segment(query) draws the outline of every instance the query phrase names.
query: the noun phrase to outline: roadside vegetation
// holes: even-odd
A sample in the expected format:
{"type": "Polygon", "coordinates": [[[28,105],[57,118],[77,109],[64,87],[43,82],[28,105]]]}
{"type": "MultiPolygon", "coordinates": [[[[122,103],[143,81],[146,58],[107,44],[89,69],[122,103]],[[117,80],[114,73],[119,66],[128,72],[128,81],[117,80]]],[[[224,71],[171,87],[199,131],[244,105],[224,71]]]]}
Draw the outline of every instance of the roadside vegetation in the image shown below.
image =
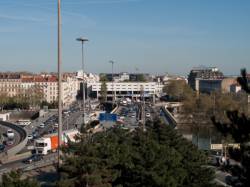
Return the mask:
{"type": "Polygon", "coordinates": [[[177,80],[172,80],[169,84],[165,86],[163,90],[169,97],[169,101],[175,101],[182,102],[183,105],[179,113],[180,120],[185,120],[189,123],[195,123],[199,125],[206,124],[212,124],[211,117],[214,116],[221,122],[230,122],[225,112],[229,110],[232,111],[236,110],[247,115],[248,106],[246,102],[247,98],[247,93],[242,93],[238,94],[218,92],[213,92],[210,94],[200,93],[196,93],[196,91],[192,90],[189,86],[185,81],[177,80]]]}
{"type": "Polygon", "coordinates": [[[11,97],[6,93],[4,93],[0,94],[0,106],[1,110],[8,110],[17,108],[22,109],[28,109],[32,107],[37,107],[41,104],[44,99],[44,97],[43,92],[39,89],[40,88],[36,86],[26,90],[25,92],[17,94],[16,96],[11,97]]]}
{"type": "MultiPolygon", "coordinates": [[[[218,117],[214,116],[212,120],[217,129],[221,132],[221,133],[226,139],[229,135],[230,136],[236,141],[234,142],[240,143],[240,149],[234,150],[232,152],[233,154],[231,154],[232,158],[235,158],[237,155],[236,160],[240,161],[241,165],[235,165],[228,168],[227,167],[227,171],[231,173],[233,176],[237,176],[233,182],[232,186],[250,187],[250,183],[250,129],[250,120],[249,116],[239,110],[235,110],[231,111],[229,107],[226,113],[226,114],[229,120],[229,122],[224,123],[220,121],[218,117]],[[236,152],[238,154],[236,155],[235,155],[236,152]]],[[[244,89],[247,94],[250,94],[250,89],[248,81],[246,77],[246,71],[247,70],[243,69],[241,75],[242,73],[242,77],[238,77],[238,81],[241,86],[243,90],[244,89]]],[[[247,105],[248,104],[247,100],[243,105],[247,105]]]]}

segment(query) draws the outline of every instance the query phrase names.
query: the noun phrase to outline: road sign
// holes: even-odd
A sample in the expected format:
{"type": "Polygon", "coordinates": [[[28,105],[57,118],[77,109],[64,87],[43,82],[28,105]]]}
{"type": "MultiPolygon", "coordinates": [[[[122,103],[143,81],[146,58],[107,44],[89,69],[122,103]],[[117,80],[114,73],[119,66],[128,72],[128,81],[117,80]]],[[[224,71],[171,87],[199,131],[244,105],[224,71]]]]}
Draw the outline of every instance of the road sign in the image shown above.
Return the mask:
{"type": "Polygon", "coordinates": [[[116,114],[104,113],[100,113],[99,117],[99,121],[103,122],[104,121],[116,122],[117,120],[117,115],[116,114]]]}

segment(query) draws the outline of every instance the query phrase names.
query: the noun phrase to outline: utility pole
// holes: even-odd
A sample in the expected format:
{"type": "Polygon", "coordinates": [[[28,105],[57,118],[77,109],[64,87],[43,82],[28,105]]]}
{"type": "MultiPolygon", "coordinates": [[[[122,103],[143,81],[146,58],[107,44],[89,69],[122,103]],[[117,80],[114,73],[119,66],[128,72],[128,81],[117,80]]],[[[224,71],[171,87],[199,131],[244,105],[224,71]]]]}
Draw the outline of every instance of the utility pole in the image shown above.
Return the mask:
{"type": "Polygon", "coordinates": [[[62,1],[58,0],[58,169],[60,168],[61,164],[61,152],[60,147],[62,143],[62,107],[62,83],[61,66],[62,61],[61,56],[61,2],[62,1]]]}
{"type": "Polygon", "coordinates": [[[83,88],[82,98],[83,96],[83,107],[82,105],[83,113],[83,123],[85,123],[85,94],[86,96],[85,91],[85,85],[84,72],[84,68],[85,70],[84,65],[84,47],[83,49],[84,42],[90,41],[88,39],[81,37],[79,38],[76,39],[76,40],[81,42],[82,46],[82,52],[81,50],[82,54],[82,73],[83,73],[82,77],[83,81],[82,79],[83,83],[81,84],[83,85],[82,90],[83,88]]]}

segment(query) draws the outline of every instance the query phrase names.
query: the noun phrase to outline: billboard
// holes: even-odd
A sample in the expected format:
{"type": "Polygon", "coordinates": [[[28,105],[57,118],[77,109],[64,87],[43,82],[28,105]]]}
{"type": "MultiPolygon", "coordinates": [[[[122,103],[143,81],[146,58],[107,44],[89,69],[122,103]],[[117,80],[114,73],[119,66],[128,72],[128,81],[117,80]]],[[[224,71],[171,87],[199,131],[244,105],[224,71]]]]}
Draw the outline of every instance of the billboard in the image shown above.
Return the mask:
{"type": "Polygon", "coordinates": [[[99,121],[101,122],[105,121],[116,122],[117,120],[117,115],[116,114],[104,113],[100,113],[99,117],[99,121]]]}

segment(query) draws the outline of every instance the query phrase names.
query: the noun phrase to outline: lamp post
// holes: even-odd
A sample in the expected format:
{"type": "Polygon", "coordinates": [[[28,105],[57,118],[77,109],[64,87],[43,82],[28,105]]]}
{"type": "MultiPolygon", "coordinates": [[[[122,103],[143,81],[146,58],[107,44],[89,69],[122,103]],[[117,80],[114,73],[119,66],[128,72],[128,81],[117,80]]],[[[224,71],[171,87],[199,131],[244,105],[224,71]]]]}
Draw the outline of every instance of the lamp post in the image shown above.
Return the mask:
{"type": "Polygon", "coordinates": [[[114,81],[113,72],[114,64],[115,62],[111,60],[108,62],[112,64],[112,97],[113,97],[112,101],[115,102],[114,88],[114,81]]]}
{"type": "Polygon", "coordinates": [[[60,168],[61,164],[61,152],[60,147],[62,143],[62,139],[61,141],[62,135],[62,88],[61,90],[62,84],[61,66],[62,61],[61,56],[61,0],[58,0],[58,168],[60,168]]]}
{"type": "Polygon", "coordinates": [[[80,37],[81,38],[77,38],[76,40],[81,42],[82,46],[82,64],[83,80],[83,88],[82,86],[83,90],[82,96],[83,98],[83,109],[82,107],[83,111],[83,123],[85,123],[85,87],[84,72],[84,47],[83,49],[84,42],[90,41],[86,38],[80,37]]]}

